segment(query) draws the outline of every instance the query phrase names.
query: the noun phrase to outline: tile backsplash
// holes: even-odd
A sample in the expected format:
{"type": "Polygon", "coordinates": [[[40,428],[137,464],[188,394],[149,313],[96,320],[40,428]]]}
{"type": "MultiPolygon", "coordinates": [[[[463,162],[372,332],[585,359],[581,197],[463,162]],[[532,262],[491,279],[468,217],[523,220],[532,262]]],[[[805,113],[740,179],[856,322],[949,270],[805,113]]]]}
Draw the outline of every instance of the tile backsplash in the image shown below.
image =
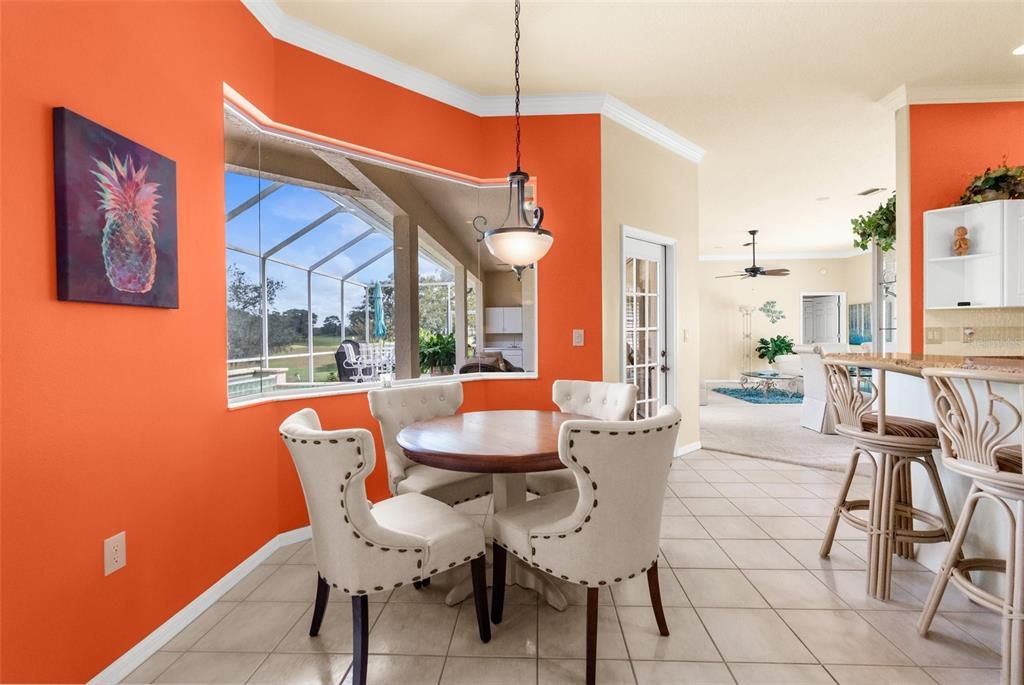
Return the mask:
{"type": "Polygon", "coordinates": [[[1009,308],[948,310],[925,310],[925,352],[932,354],[945,354],[960,355],[967,354],[993,356],[1014,355],[1024,355],[1024,308],[1009,308]]]}

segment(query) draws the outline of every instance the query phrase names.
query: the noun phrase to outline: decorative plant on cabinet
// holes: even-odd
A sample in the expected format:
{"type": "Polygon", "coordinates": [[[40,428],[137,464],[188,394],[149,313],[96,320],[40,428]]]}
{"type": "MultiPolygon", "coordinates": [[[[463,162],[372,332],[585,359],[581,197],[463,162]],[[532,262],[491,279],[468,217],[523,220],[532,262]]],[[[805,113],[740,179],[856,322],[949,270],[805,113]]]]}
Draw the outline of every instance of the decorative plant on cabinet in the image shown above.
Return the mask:
{"type": "Polygon", "coordinates": [[[896,232],[895,193],[887,201],[871,212],[857,217],[851,220],[854,236],[854,246],[864,251],[869,250],[873,241],[883,253],[891,250],[895,247],[896,232]]]}

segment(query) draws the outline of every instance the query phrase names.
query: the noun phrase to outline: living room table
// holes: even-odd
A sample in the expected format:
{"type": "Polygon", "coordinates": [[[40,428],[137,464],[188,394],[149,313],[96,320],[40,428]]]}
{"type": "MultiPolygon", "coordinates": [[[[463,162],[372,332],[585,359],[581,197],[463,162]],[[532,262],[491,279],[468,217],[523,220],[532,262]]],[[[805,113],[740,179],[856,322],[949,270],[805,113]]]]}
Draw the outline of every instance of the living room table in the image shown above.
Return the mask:
{"type": "MultiPolygon", "coordinates": [[[[464,472],[492,474],[494,512],[527,502],[526,473],[565,468],[558,456],[558,438],[561,425],[568,420],[589,418],[581,415],[551,411],[515,410],[470,412],[432,419],[407,426],[398,433],[397,441],[411,461],[432,467],[464,472]]],[[[550,605],[563,611],[568,604],[564,594],[544,575],[511,557],[505,582],[534,590],[543,596],[550,605]]],[[[447,604],[453,605],[462,601],[472,593],[468,579],[453,588],[446,597],[447,604]]]]}

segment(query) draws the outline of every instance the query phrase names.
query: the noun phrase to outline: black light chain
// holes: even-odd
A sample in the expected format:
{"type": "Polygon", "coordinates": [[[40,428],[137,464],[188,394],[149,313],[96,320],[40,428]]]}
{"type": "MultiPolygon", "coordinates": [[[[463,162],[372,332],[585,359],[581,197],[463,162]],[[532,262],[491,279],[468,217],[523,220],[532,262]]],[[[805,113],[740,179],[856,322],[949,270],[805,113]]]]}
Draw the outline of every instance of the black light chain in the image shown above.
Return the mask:
{"type": "Polygon", "coordinates": [[[519,53],[520,31],[519,17],[520,15],[520,0],[515,0],[515,14],[514,25],[515,47],[514,51],[515,57],[515,141],[516,171],[521,171],[521,166],[520,142],[521,138],[520,113],[520,62],[519,53]]]}

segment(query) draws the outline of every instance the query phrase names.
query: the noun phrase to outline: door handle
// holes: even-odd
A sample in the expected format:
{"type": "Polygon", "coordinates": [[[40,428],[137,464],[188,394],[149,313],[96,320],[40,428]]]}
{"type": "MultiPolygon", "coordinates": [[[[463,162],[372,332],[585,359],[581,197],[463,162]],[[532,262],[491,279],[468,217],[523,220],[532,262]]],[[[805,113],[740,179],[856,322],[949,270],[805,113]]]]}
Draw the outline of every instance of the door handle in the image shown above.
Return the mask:
{"type": "Polygon", "coordinates": [[[663,364],[660,367],[660,371],[664,373],[668,372],[670,369],[667,365],[663,364]]]}

